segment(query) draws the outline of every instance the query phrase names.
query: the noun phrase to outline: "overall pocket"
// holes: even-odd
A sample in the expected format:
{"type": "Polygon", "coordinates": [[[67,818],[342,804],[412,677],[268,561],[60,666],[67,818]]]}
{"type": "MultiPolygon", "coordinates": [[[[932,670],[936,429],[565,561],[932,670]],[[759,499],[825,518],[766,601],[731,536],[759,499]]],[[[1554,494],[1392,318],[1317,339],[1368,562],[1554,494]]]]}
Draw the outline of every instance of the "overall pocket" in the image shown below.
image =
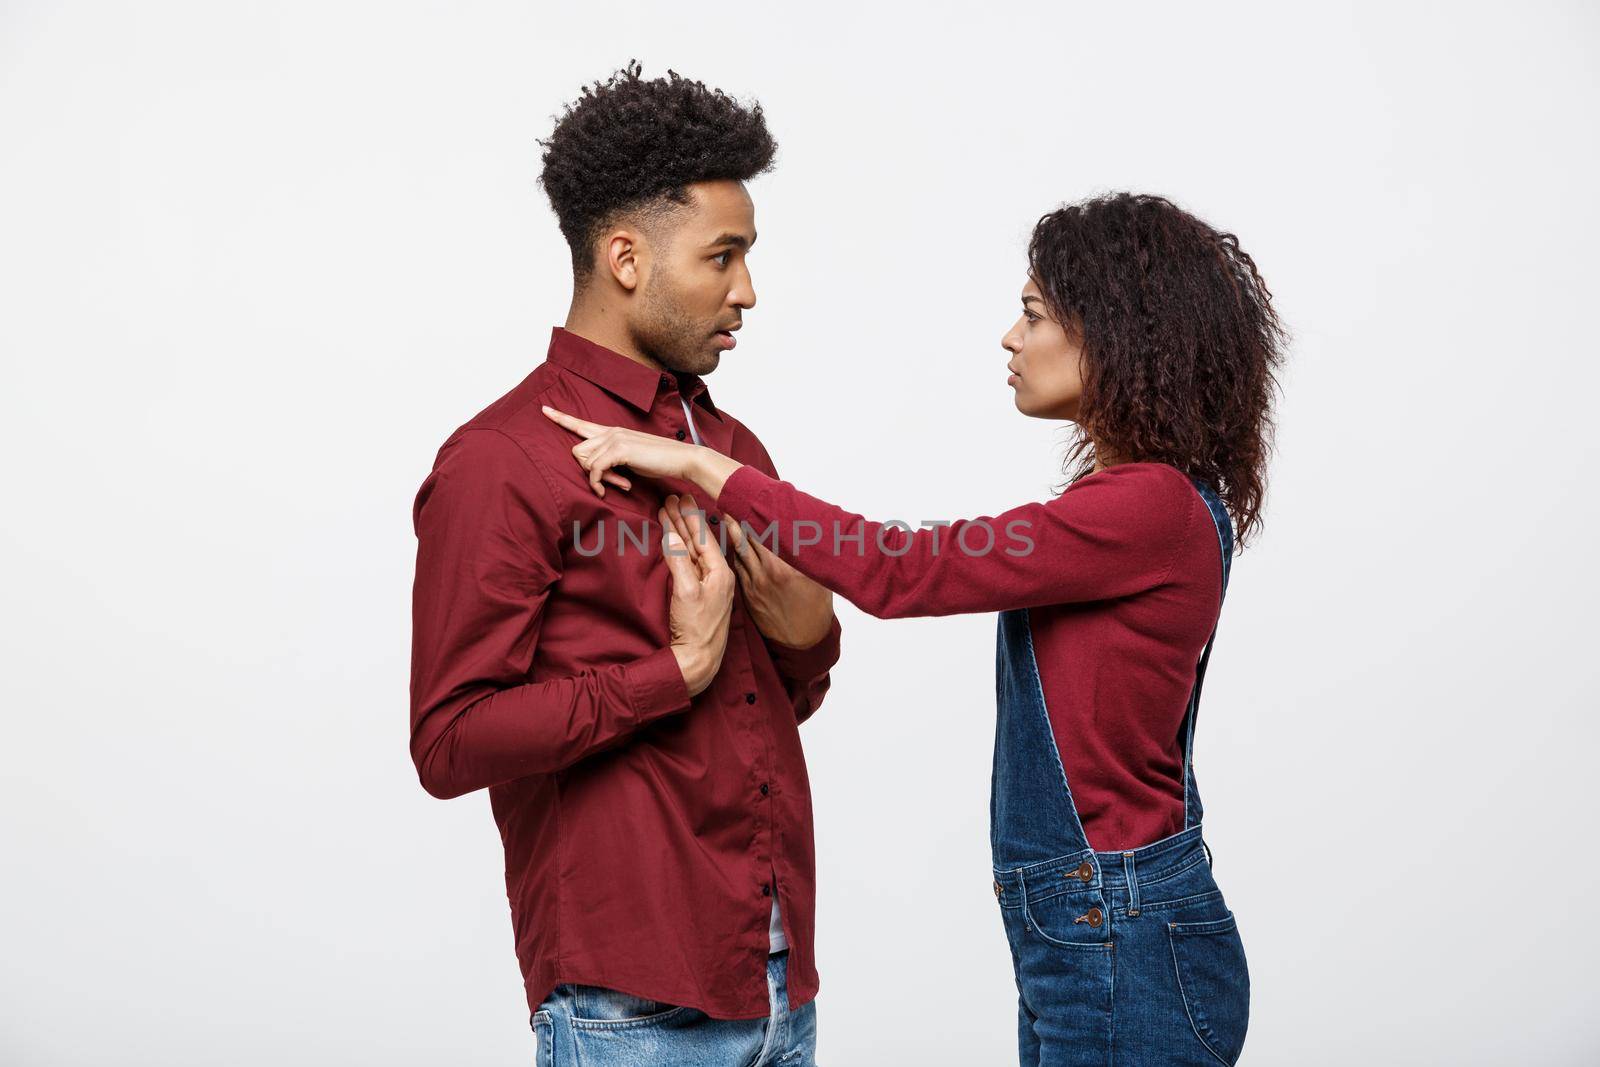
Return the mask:
{"type": "Polygon", "coordinates": [[[1241,1053],[1247,1029],[1249,1009],[1249,980],[1246,958],[1234,915],[1230,912],[1223,918],[1210,921],[1167,924],[1174,968],[1182,1000],[1197,1039],[1220,1061],[1232,1067],[1241,1053]]]}
{"type": "Polygon", "coordinates": [[[1031,900],[1024,898],[1021,908],[1021,917],[1026,931],[1050,945],[1065,948],[1104,950],[1110,941],[1109,911],[1102,896],[1097,892],[1057,893],[1057,894],[1031,900]]]}

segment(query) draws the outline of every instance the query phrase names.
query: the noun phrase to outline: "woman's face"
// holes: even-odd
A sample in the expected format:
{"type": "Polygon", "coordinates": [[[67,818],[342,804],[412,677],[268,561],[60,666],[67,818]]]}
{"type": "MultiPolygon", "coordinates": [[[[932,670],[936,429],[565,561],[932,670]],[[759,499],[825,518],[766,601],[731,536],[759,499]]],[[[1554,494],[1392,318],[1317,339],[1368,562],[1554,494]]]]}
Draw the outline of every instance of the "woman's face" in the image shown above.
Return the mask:
{"type": "Polygon", "coordinates": [[[1025,415],[1039,418],[1076,420],[1082,389],[1082,339],[1049,315],[1040,289],[1030,276],[1022,292],[1022,314],[1002,338],[1002,347],[1012,354],[1006,368],[1012,373],[1007,382],[1015,390],[1015,406],[1025,415]]]}

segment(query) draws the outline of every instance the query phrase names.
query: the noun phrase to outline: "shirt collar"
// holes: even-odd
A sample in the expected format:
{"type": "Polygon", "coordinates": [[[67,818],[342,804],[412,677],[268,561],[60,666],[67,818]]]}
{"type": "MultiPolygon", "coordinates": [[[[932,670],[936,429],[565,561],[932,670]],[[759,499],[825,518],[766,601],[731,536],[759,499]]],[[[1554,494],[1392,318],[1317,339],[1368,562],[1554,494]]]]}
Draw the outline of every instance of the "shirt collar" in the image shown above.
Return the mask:
{"type": "Polygon", "coordinates": [[[721,422],[722,417],[711,399],[708,388],[700,376],[658,371],[557,325],[553,328],[547,359],[625,401],[641,412],[649,413],[658,394],[677,379],[676,385],[681,395],[699,404],[721,422]]]}

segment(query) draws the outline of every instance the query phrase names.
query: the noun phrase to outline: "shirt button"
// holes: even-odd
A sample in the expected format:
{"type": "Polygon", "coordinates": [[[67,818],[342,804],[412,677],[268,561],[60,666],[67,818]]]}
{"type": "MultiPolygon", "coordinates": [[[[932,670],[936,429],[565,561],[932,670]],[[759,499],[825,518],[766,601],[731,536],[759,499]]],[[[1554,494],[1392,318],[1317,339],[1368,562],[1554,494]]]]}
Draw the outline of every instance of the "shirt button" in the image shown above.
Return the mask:
{"type": "Polygon", "coordinates": [[[770,896],[772,891],[770,884],[764,884],[762,890],[763,896],[770,896]]]}
{"type": "Polygon", "coordinates": [[[745,695],[745,702],[752,705],[757,702],[757,695],[753,692],[747,692],[745,695]]]}
{"type": "Polygon", "coordinates": [[[708,517],[709,521],[712,525],[717,525],[721,522],[719,516],[713,514],[708,517]]]}
{"type": "Polygon", "coordinates": [[[768,783],[762,783],[760,786],[760,791],[763,796],[768,796],[770,791],[768,783]]]}
{"type": "Polygon", "coordinates": [[[672,378],[666,374],[662,374],[660,378],[660,384],[664,387],[670,387],[672,384],[672,378]]]}
{"type": "Polygon", "coordinates": [[[677,440],[684,440],[686,436],[686,430],[680,429],[675,432],[675,436],[677,440]]]}

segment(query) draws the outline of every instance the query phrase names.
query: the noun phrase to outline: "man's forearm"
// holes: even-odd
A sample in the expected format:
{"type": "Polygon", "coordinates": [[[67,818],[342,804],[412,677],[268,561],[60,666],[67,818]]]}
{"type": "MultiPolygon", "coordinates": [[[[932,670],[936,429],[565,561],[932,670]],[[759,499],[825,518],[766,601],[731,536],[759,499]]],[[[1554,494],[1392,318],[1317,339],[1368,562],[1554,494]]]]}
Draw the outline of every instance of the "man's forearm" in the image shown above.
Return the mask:
{"type": "Polygon", "coordinates": [[[410,748],[423,788],[436,797],[449,798],[530,775],[558,771],[589,755],[620,743],[650,721],[690,707],[690,690],[674,649],[664,648],[632,661],[583,671],[578,675],[530,683],[477,696],[456,696],[438,701],[417,717],[410,748]]]}

